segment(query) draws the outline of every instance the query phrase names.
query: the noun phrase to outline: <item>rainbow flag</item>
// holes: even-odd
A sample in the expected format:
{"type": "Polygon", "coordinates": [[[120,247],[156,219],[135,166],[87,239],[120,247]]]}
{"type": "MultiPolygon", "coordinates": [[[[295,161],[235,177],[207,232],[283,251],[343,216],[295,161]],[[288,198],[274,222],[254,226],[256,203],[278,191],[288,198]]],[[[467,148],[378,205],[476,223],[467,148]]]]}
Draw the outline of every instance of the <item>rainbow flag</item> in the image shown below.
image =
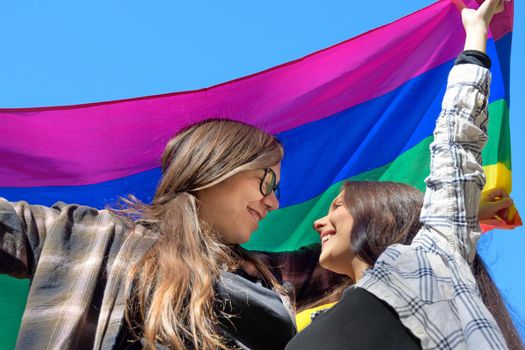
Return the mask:
{"type": "MultiPolygon", "coordinates": [[[[31,203],[49,205],[56,201],[75,202],[100,208],[114,204],[118,197],[131,193],[146,201],[151,199],[160,175],[160,155],[168,139],[184,126],[211,117],[224,117],[249,123],[277,135],[286,149],[282,172],[280,209],[270,214],[246,246],[250,249],[273,251],[293,250],[319,240],[312,228],[313,220],[323,215],[345,179],[355,179],[401,181],[424,190],[424,179],[429,173],[429,146],[445,87],[448,73],[463,46],[464,34],[458,9],[462,4],[455,0],[443,0],[397,21],[302,58],[253,75],[201,90],[81,105],[23,109],[0,109],[1,136],[0,141],[0,195],[12,201],[25,200],[31,203]]],[[[489,142],[483,153],[484,165],[488,178],[487,187],[502,186],[511,191],[511,166],[509,128],[509,69],[513,16],[512,3],[507,3],[505,12],[496,16],[491,27],[488,51],[493,63],[493,76],[489,109],[490,113],[489,142]]],[[[14,344],[28,287],[28,282],[1,277],[0,306],[3,316],[0,322],[0,338],[14,344]]],[[[491,226],[508,227],[521,224],[518,214],[511,222],[489,222],[491,226]]]]}

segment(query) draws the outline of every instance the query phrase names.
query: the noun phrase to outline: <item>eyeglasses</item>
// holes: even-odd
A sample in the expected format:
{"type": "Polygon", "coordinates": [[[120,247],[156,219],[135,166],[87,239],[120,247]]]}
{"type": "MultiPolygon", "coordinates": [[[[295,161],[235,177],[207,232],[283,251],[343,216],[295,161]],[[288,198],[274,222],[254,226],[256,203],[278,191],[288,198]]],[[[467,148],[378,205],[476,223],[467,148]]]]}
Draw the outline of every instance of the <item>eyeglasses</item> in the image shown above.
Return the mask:
{"type": "Polygon", "coordinates": [[[260,180],[260,191],[263,196],[269,196],[273,191],[278,199],[280,195],[279,185],[276,182],[276,175],[274,171],[270,168],[265,168],[263,177],[260,180]]]}

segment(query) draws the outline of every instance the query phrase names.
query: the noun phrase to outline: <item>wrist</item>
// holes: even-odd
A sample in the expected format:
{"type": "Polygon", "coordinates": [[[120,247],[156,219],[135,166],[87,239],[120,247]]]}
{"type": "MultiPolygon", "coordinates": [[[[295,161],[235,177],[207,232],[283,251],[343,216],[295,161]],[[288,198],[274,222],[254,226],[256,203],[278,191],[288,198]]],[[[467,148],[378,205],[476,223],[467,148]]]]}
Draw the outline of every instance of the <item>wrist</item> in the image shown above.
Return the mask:
{"type": "Polygon", "coordinates": [[[486,51],[487,31],[480,28],[475,29],[471,27],[468,31],[466,28],[466,36],[464,50],[476,50],[485,53],[486,51]]]}
{"type": "Polygon", "coordinates": [[[484,37],[488,36],[488,27],[486,23],[482,22],[480,23],[474,23],[466,25],[464,28],[467,35],[486,36],[484,37]]]}

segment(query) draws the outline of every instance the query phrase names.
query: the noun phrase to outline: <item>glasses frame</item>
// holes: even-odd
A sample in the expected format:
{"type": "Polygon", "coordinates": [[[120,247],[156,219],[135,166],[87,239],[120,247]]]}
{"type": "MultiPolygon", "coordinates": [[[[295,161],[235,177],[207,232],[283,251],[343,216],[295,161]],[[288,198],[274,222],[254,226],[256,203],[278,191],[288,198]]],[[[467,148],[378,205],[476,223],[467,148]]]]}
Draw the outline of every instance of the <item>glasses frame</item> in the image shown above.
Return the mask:
{"type": "Polygon", "coordinates": [[[277,198],[279,198],[280,193],[279,188],[279,184],[277,184],[277,178],[275,172],[270,168],[264,168],[264,174],[260,179],[260,184],[259,188],[262,195],[266,197],[267,196],[274,192],[277,198]],[[270,191],[265,191],[265,181],[270,174],[270,191]]]}

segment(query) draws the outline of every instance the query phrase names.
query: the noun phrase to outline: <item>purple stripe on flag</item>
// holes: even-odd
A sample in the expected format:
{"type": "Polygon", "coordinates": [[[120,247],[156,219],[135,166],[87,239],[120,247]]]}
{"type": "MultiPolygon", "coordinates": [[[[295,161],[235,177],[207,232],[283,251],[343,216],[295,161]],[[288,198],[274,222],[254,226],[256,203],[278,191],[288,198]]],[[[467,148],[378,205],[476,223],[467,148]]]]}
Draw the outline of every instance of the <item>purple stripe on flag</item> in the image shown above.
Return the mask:
{"type": "Polygon", "coordinates": [[[5,187],[84,185],[120,178],[158,167],[160,155],[168,139],[184,126],[211,117],[224,117],[240,120],[260,127],[273,133],[289,130],[301,125],[327,117],[393,90],[409,80],[449,60],[460,52],[464,38],[459,14],[452,0],[446,0],[434,4],[402,19],[301,59],[256,74],[202,90],[118,101],[72,106],[24,109],[0,109],[0,123],[2,130],[0,141],[0,183],[5,187]]]}

